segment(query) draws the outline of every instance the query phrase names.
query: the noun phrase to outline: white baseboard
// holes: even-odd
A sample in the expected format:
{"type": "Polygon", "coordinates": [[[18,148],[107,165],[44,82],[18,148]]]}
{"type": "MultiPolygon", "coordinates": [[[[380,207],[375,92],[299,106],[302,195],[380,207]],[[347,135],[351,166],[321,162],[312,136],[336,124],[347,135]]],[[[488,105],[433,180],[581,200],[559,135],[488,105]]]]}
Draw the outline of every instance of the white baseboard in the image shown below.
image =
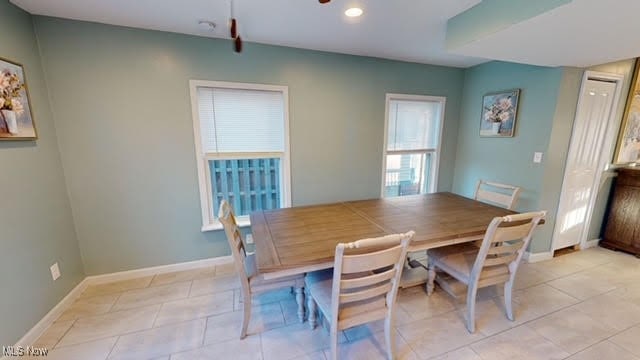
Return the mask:
{"type": "MultiPolygon", "coordinates": [[[[75,287],[52,309],[32,328],[15,344],[17,345],[26,346],[34,344],[40,337],[54,322],[82,293],[89,285],[92,285],[125,280],[141,277],[171,272],[195,269],[231,263],[233,262],[232,256],[219,257],[188,262],[165,265],[107,274],[86,277],[75,287]]],[[[6,359],[3,356],[1,360],[6,359]]]]}
{"type": "Polygon", "coordinates": [[[27,346],[33,345],[55,320],[77,299],[87,286],[86,277],[77,285],[55,306],[33,327],[16,343],[16,345],[27,346]]]}
{"type": "Polygon", "coordinates": [[[599,238],[597,239],[587,240],[583,246],[581,246],[581,250],[584,250],[589,248],[598,246],[599,243],[601,239],[599,238]]]}
{"type": "Polygon", "coordinates": [[[525,260],[529,263],[533,263],[552,259],[553,257],[553,251],[548,251],[550,252],[546,252],[534,253],[526,252],[524,255],[525,260]]]}
{"type": "Polygon", "coordinates": [[[187,262],[172,264],[151,267],[112,273],[99,275],[89,276],[85,279],[87,281],[87,285],[92,285],[125,280],[158,274],[195,269],[231,263],[233,262],[233,256],[223,256],[219,257],[199,260],[187,262]]]}
{"type": "MultiPolygon", "coordinates": [[[[548,260],[553,258],[554,251],[548,251],[550,252],[532,253],[526,252],[524,255],[524,259],[531,263],[543,261],[548,260]]],[[[598,246],[601,239],[593,239],[585,242],[584,245],[580,245],[580,250],[586,250],[586,249],[598,246]]]]}

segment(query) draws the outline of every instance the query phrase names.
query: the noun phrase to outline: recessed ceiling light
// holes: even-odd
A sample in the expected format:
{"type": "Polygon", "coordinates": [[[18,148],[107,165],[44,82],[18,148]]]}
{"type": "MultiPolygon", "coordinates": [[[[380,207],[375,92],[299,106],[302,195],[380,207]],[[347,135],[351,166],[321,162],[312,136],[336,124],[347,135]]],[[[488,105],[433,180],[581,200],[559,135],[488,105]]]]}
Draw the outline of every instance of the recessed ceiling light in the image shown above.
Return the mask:
{"type": "Polygon", "coordinates": [[[353,7],[355,8],[350,8],[345,11],[345,15],[349,17],[358,17],[362,15],[363,14],[363,10],[361,8],[353,7]]]}

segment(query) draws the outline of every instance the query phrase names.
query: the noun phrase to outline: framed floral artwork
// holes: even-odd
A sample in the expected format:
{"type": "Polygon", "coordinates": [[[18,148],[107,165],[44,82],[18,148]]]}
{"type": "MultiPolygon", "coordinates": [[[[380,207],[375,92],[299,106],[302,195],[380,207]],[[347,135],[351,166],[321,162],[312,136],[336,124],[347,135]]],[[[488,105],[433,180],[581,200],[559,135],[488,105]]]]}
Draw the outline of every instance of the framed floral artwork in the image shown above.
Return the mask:
{"type": "Polygon", "coordinates": [[[482,114],[480,122],[480,137],[513,137],[515,128],[520,89],[513,89],[504,91],[485,94],[482,100],[482,114]]]}
{"type": "Polygon", "coordinates": [[[22,65],[5,59],[0,58],[0,141],[7,140],[33,140],[37,139],[37,134],[34,122],[32,117],[31,106],[24,70],[22,65]]]}
{"type": "Polygon", "coordinates": [[[616,152],[614,159],[614,164],[627,164],[640,163],[640,86],[639,71],[640,59],[637,59],[633,79],[630,88],[620,130],[616,152]]]}

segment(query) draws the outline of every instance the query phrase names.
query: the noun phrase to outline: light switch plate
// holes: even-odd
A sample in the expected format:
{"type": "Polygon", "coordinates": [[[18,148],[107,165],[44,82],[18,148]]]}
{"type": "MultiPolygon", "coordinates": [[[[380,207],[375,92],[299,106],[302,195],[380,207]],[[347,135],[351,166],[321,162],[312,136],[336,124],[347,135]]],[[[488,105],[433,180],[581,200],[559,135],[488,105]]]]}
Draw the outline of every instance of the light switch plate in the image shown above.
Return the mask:
{"type": "Polygon", "coordinates": [[[536,163],[541,163],[542,161],[543,153],[541,152],[534,152],[533,162],[536,163]]]}
{"type": "Polygon", "coordinates": [[[57,262],[50,267],[51,274],[54,281],[58,279],[61,276],[58,264],[57,262]]]}

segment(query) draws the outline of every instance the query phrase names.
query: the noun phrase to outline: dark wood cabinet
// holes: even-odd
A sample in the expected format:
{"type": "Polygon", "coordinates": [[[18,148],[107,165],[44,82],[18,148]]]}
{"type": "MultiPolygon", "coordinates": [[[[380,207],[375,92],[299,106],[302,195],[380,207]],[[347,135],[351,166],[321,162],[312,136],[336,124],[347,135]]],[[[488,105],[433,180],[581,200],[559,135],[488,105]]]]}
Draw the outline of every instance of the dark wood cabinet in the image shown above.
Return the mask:
{"type": "Polygon", "coordinates": [[[608,248],[617,249],[635,254],[636,256],[640,256],[640,169],[625,168],[618,170],[618,172],[609,206],[604,235],[601,245],[608,248]]]}

